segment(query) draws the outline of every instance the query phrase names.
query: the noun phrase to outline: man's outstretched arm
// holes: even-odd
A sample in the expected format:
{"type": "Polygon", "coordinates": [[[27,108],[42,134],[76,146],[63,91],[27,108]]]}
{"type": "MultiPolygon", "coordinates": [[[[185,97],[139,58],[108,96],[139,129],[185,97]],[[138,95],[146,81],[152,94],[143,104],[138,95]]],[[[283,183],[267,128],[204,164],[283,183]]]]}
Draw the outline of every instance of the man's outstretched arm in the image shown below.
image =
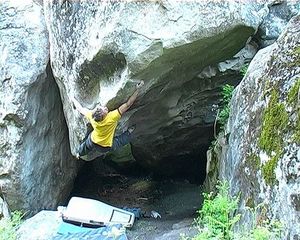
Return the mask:
{"type": "Polygon", "coordinates": [[[73,97],[72,96],[71,100],[76,110],[82,114],[82,115],[86,116],[86,114],[90,111],[87,109],[82,107],[80,103],[73,97]]]}
{"type": "Polygon", "coordinates": [[[122,104],[118,109],[121,115],[123,115],[132,105],[135,101],[138,95],[140,89],[144,84],[144,82],[142,81],[136,85],[136,89],[132,96],[128,99],[126,103],[122,104]]]}

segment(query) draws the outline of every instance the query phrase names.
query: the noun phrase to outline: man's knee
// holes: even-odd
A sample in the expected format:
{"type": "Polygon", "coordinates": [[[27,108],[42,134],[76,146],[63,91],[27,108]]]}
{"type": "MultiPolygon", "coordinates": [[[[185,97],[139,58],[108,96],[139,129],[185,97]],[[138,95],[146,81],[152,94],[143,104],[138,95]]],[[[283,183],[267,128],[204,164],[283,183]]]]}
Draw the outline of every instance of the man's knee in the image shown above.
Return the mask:
{"type": "Polygon", "coordinates": [[[112,150],[116,150],[130,143],[131,138],[131,134],[127,131],[121,134],[122,135],[117,136],[114,138],[113,143],[112,150]]]}
{"type": "Polygon", "coordinates": [[[88,154],[88,152],[92,150],[93,146],[92,142],[91,141],[90,136],[88,136],[88,138],[80,144],[78,151],[78,152],[80,156],[84,156],[84,155],[88,154]]]}
{"type": "Polygon", "coordinates": [[[84,149],[86,149],[85,142],[84,142],[81,144],[80,145],[78,149],[78,153],[80,157],[81,156],[85,155],[86,150],[84,149]]]}

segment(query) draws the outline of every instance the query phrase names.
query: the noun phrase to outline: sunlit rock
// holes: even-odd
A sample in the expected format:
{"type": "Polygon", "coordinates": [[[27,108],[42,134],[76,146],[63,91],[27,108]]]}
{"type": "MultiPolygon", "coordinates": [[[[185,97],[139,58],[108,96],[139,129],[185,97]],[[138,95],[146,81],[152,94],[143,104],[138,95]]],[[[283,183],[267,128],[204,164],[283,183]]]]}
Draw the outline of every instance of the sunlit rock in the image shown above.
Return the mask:
{"type": "Polygon", "coordinates": [[[300,75],[300,15],[292,19],[286,29],[275,43],[270,46],[259,51],[249,66],[246,76],[236,89],[232,100],[231,115],[228,125],[227,132],[229,139],[227,155],[223,155],[220,164],[220,177],[229,181],[232,195],[241,193],[240,211],[243,212],[240,227],[250,226],[253,220],[249,211],[245,207],[255,207],[262,202],[264,210],[259,210],[260,219],[280,220],[284,225],[284,239],[295,239],[300,234],[299,205],[300,174],[299,170],[300,164],[300,113],[299,109],[300,75]]]}
{"type": "Polygon", "coordinates": [[[0,28],[0,47],[1,51],[0,60],[0,170],[0,190],[11,211],[18,209],[30,214],[44,208],[54,208],[60,202],[64,201],[71,190],[73,179],[77,172],[76,163],[70,154],[67,130],[62,109],[59,91],[52,75],[51,70],[47,65],[49,61],[49,46],[48,35],[41,6],[32,1],[1,1],[0,8],[1,15],[0,28]]]}

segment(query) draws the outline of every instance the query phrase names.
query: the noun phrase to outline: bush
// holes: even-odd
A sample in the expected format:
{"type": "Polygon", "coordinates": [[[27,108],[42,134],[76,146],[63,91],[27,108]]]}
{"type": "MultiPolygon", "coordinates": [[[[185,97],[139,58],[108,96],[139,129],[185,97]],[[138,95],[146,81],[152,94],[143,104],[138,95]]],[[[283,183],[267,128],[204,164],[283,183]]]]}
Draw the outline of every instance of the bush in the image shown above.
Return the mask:
{"type": "Polygon", "coordinates": [[[220,110],[217,120],[221,125],[221,127],[224,127],[228,120],[230,112],[230,103],[232,96],[234,88],[235,87],[228,84],[225,84],[222,88],[222,100],[219,108],[220,110]]]}
{"type": "Polygon", "coordinates": [[[269,222],[265,220],[261,223],[256,223],[257,215],[258,210],[263,206],[259,205],[254,209],[248,208],[252,214],[254,220],[250,230],[233,232],[233,228],[240,219],[241,215],[239,214],[235,214],[238,208],[239,197],[230,197],[229,192],[229,187],[226,182],[220,183],[217,185],[218,193],[214,198],[212,193],[208,194],[204,192],[204,200],[202,209],[198,211],[199,215],[195,222],[198,232],[196,236],[189,238],[185,236],[181,236],[181,240],[257,240],[280,239],[282,226],[279,222],[269,222]]]}
{"type": "Polygon", "coordinates": [[[18,211],[13,211],[12,214],[11,219],[2,218],[0,221],[0,240],[17,240],[16,231],[20,225],[22,220],[22,218],[24,215],[22,212],[18,211]]]}
{"type": "Polygon", "coordinates": [[[244,77],[246,74],[249,66],[249,62],[248,64],[244,64],[241,68],[240,70],[240,74],[244,77]]]}
{"type": "Polygon", "coordinates": [[[238,197],[230,198],[228,191],[229,188],[227,183],[220,183],[217,187],[219,192],[214,198],[212,193],[208,194],[204,192],[204,201],[202,209],[198,211],[199,216],[196,220],[197,227],[200,233],[194,239],[231,239],[232,235],[232,228],[235,223],[240,219],[240,215],[232,216],[232,213],[237,209],[238,203],[238,197]]]}

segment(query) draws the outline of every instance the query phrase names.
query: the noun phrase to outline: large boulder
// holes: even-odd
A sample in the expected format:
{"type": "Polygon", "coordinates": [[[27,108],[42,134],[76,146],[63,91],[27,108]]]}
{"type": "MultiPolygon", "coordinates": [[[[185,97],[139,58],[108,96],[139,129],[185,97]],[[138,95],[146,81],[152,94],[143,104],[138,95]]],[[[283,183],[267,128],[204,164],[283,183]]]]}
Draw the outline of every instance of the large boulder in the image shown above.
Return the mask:
{"type": "Polygon", "coordinates": [[[0,47],[1,51],[0,66],[0,136],[0,190],[11,210],[24,209],[29,215],[43,208],[54,208],[59,202],[63,202],[71,189],[73,180],[77,172],[76,162],[72,158],[70,152],[67,129],[62,109],[59,91],[53,77],[50,67],[46,68],[49,61],[49,42],[42,7],[33,1],[1,1],[0,8],[0,47]]]}
{"type": "MultiPolygon", "coordinates": [[[[44,1],[44,7],[50,40],[51,63],[55,77],[61,91],[66,119],[69,129],[71,149],[74,156],[77,147],[84,136],[85,126],[83,119],[72,107],[69,99],[74,96],[84,107],[93,108],[97,103],[106,104],[113,110],[126,100],[132,92],[137,80],[144,79],[145,85],[141,95],[129,112],[123,117],[118,130],[123,131],[128,125],[137,124],[132,150],[135,158],[140,164],[166,175],[181,173],[198,172],[203,150],[207,149],[213,134],[212,125],[215,119],[214,105],[219,102],[220,86],[225,83],[237,84],[242,79],[238,71],[245,61],[244,55],[235,56],[246,44],[257,29],[268,12],[268,7],[263,5],[258,1],[245,2],[223,1],[196,1],[192,2],[178,1],[141,1],[137,2],[117,1],[110,2],[78,1],[44,1]],[[230,59],[234,59],[237,64],[234,69],[229,68],[230,59]]],[[[251,47],[251,51],[250,58],[254,55],[251,47]]]]}
{"type": "Polygon", "coordinates": [[[236,195],[241,192],[240,212],[244,213],[240,223],[241,227],[250,226],[253,220],[246,207],[255,207],[262,203],[264,207],[258,211],[257,219],[279,219],[284,225],[284,239],[298,239],[300,235],[299,205],[300,173],[300,100],[299,96],[300,90],[300,15],[292,19],[286,29],[275,43],[268,47],[259,51],[249,66],[247,74],[235,91],[232,101],[231,114],[228,125],[227,133],[229,137],[229,143],[227,153],[222,155],[223,157],[219,165],[220,169],[220,177],[229,181],[232,194],[236,195]]]}

